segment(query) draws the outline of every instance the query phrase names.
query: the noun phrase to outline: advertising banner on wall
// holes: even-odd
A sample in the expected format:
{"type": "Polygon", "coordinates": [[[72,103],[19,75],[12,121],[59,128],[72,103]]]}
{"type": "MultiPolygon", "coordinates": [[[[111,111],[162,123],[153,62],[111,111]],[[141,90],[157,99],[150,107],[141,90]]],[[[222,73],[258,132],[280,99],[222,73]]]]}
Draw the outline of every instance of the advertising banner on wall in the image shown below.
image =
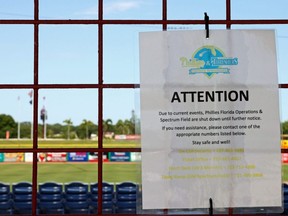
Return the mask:
{"type": "Polygon", "coordinates": [[[230,207],[256,207],[269,206],[278,207],[282,205],[281,182],[280,122],[279,111],[277,70],[275,42],[275,32],[271,30],[215,30],[210,32],[210,37],[206,40],[205,31],[186,31],[154,32],[140,33],[140,63],[141,77],[140,81],[141,111],[142,176],[143,196],[143,209],[208,208],[210,197],[215,208],[230,207]]]}
{"type": "Polygon", "coordinates": [[[55,152],[51,153],[46,153],[46,161],[49,162],[64,162],[68,160],[66,158],[67,154],[66,152],[65,152],[55,152]]]}
{"type": "Polygon", "coordinates": [[[4,162],[23,162],[24,160],[24,153],[4,153],[4,162]]]}
{"type": "Polygon", "coordinates": [[[4,153],[0,153],[0,162],[4,162],[4,153]]]}
{"type": "Polygon", "coordinates": [[[84,161],[82,162],[88,161],[88,153],[86,152],[69,152],[67,158],[68,161],[73,161],[77,162],[84,161]]]}
{"type": "MultiPolygon", "coordinates": [[[[33,153],[29,152],[26,152],[25,155],[25,162],[33,162],[33,153]]],[[[38,162],[45,162],[46,160],[46,153],[39,153],[38,152],[37,157],[38,162]]]]}
{"type": "Polygon", "coordinates": [[[110,152],[109,155],[109,161],[120,162],[127,162],[131,160],[130,152],[110,152]]]}
{"type": "MultiPolygon", "coordinates": [[[[89,162],[98,162],[98,152],[89,152],[88,157],[89,162]]],[[[109,161],[108,158],[108,153],[104,152],[103,151],[102,160],[103,162],[107,162],[109,161]]]]}

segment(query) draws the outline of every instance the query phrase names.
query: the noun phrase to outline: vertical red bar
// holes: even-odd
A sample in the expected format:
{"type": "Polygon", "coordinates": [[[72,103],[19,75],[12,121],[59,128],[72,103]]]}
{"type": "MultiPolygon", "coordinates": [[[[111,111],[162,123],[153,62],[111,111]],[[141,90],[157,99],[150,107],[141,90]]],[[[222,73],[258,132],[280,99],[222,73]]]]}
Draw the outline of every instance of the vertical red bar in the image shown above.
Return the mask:
{"type": "Polygon", "coordinates": [[[163,22],[162,26],[162,30],[165,31],[167,30],[167,21],[166,23],[167,19],[167,0],[162,0],[162,22],[163,22]]]}
{"type": "MultiPolygon", "coordinates": [[[[231,23],[230,25],[231,17],[231,0],[226,0],[226,29],[231,29],[231,23]]],[[[229,216],[233,215],[233,208],[229,208],[228,211],[229,216]]]]}
{"type": "MultiPolygon", "coordinates": [[[[98,94],[98,150],[103,148],[103,95],[103,24],[99,22],[98,29],[98,81],[99,85],[98,94]]],[[[102,214],[102,192],[103,168],[102,151],[98,151],[98,208],[97,212],[98,214],[102,214]]],[[[98,17],[99,21],[103,21],[103,0],[99,0],[98,3],[98,17]]]]}
{"type": "MultiPolygon", "coordinates": [[[[165,31],[167,30],[167,21],[166,23],[167,19],[167,0],[162,0],[162,30],[165,31]]],[[[168,209],[163,209],[163,214],[166,215],[168,214],[168,209]]]]}
{"type": "Polygon", "coordinates": [[[34,96],[33,97],[33,157],[32,178],[32,215],[36,215],[37,213],[37,175],[38,171],[37,162],[37,152],[38,138],[37,140],[38,132],[38,87],[36,90],[35,85],[38,85],[38,65],[39,43],[39,27],[38,23],[39,17],[39,0],[34,0],[34,83],[33,92],[34,96]]]}
{"type": "Polygon", "coordinates": [[[231,0],[226,0],[226,29],[231,29],[231,23],[230,25],[231,17],[231,0]]]}

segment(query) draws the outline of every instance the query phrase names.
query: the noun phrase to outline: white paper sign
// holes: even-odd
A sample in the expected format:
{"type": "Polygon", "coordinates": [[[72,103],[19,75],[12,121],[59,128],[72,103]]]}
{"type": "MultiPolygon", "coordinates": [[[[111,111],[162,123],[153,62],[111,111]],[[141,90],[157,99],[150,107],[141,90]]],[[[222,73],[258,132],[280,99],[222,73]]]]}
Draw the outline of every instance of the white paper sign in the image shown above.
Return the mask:
{"type": "Polygon", "coordinates": [[[143,209],[182,208],[209,208],[209,198],[212,198],[214,207],[243,207],[282,206],[281,183],[281,165],[280,128],[275,40],[275,33],[271,30],[215,30],[210,32],[210,39],[205,39],[205,31],[184,31],[140,33],[141,95],[141,124],[143,204],[143,209]]]}

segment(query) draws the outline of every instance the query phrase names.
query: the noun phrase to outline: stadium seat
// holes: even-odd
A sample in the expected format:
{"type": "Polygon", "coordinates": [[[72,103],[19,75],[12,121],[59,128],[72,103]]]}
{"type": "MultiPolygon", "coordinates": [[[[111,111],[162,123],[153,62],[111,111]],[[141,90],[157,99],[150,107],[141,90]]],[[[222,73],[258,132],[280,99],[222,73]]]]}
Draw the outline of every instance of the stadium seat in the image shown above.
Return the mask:
{"type": "Polygon", "coordinates": [[[9,200],[4,200],[6,201],[1,200],[0,203],[0,215],[13,215],[13,202],[10,198],[9,200]]]}
{"type": "Polygon", "coordinates": [[[0,182],[0,196],[3,194],[9,194],[10,192],[10,185],[2,182],[0,182]]]}
{"type": "Polygon", "coordinates": [[[90,206],[88,199],[87,201],[69,201],[65,200],[64,202],[65,210],[65,214],[90,214],[90,210],[89,206],[90,206]]]}
{"type": "Polygon", "coordinates": [[[70,182],[72,183],[68,183],[64,185],[66,195],[67,194],[86,194],[84,193],[88,194],[89,190],[88,184],[80,182],[70,182]]]}
{"type": "Polygon", "coordinates": [[[136,214],[136,201],[121,201],[117,200],[116,203],[116,213],[121,214],[136,214]]]}
{"type": "MultiPolygon", "coordinates": [[[[102,185],[102,193],[105,194],[113,194],[114,192],[114,185],[110,183],[106,182],[103,182],[102,185]]],[[[98,194],[98,183],[92,183],[90,186],[91,195],[92,194],[98,194]]]]}
{"type": "Polygon", "coordinates": [[[10,186],[11,185],[0,182],[0,213],[1,215],[6,214],[12,214],[13,212],[13,207],[11,198],[10,187],[10,186]]]}
{"type": "Polygon", "coordinates": [[[283,214],[288,215],[288,184],[284,183],[283,185],[283,189],[284,203],[284,210],[283,214]]]}
{"type": "Polygon", "coordinates": [[[135,183],[131,182],[122,182],[124,183],[116,184],[116,193],[119,194],[136,194],[138,189],[138,187],[135,183]]]}
{"type": "Polygon", "coordinates": [[[54,182],[47,182],[39,184],[39,188],[38,192],[41,194],[60,194],[64,191],[63,190],[62,184],[61,184],[54,182]]]}
{"type": "Polygon", "coordinates": [[[89,214],[90,212],[90,208],[89,189],[88,184],[80,182],[70,182],[72,183],[65,184],[64,187],[65,191],[64,202],[65,213],[68,214],[89,214]]]}
{"type": "Polygon", "coordinates": [[[116,199],[115,203],[116,207],[116,213],[123,214],[136,214],[137,204],[138,189],[138,185],[132,182],[122,182],[124,183],[117,184],[116,187],[116,199]]]}
{"type": "Polygon", "coordinates": [[[32,212],[32,184],[28,182],[20,182],[12,185],[12,189],[13,209],[13,213],[16,214],[31,214],[32,212]]]}
{"type": "Polygon", "coordinates": [[[64,198],[62,185],[58,183],[52,182],[44,182],[46,183],[39,184],[38,196],[39,202],[38,200],[39,213],[42,214],[63,214],[65,213],[63,201],[64,198]]]}
{"type": "MultiPolygon", "coordinates": [[[[105,214],[113,214],[114,212],[114,185],[106,182],[103,182],[102,185],[102,213],[105,214]]],[[[94,183],[90,185],[91,199],[90,207],[91,209],[91,213],[96,214],[98,209],[98,183],[94,183]]]]}
{"type": "Polygon", "coordinates": [[[32,184],[29,182],[18,182],[20,183],[16,183],[12,185],[12,190],[13,194],[32,194],[32,184]]]}
{"type": "Polygon", "coordinates": [[[63,200],[47,201],[42,201],[44,200],[40,201],[38,205],[40,214],[65,214],[64,203],[63,205],[63,200]]]}

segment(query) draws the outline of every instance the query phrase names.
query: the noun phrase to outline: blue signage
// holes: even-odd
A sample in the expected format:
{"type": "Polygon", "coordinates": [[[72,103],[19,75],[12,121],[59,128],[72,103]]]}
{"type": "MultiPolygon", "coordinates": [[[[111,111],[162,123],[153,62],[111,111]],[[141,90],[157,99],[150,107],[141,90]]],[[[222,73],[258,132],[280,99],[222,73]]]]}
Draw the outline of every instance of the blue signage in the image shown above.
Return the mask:
{"type": "Polygon", "coordinates": [[[88,153],[86,152],[70,152],[69,154],[68,152],[67,159],[69,161],[75,161],[77,162],[82,161],[86,162],[84,161],[88,161],[88,153]]]}
{"type": "Polygon", "coordinates": [[[109,156],[109,160],[112,161],[123,162],[130,161],[131,159],[131,157],[130,152],[111,152],[109,156]]]}

